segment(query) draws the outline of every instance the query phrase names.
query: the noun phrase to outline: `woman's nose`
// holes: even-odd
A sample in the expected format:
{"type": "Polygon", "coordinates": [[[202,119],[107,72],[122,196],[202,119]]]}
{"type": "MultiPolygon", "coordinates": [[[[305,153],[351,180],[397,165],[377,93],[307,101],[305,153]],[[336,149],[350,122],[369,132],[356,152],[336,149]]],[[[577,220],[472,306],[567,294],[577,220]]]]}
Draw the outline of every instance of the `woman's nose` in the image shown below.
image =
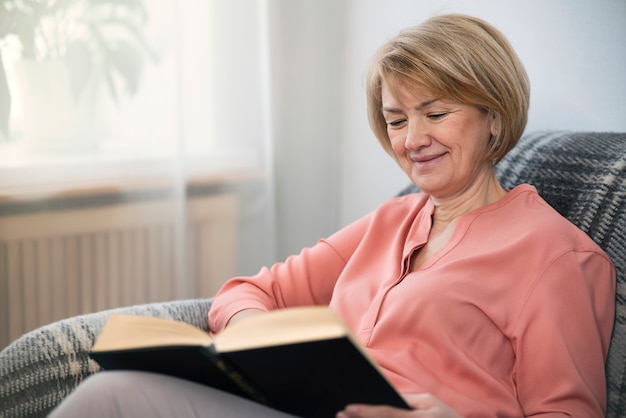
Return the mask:
{"type": "Polygon", "coordinates": [[[405,141],[405,148],[413,150],[419,149],[420,147],[428,145],[430,141],[426,129],[417,122],[414,121],[410,121],[407,127],[405,141]]]}

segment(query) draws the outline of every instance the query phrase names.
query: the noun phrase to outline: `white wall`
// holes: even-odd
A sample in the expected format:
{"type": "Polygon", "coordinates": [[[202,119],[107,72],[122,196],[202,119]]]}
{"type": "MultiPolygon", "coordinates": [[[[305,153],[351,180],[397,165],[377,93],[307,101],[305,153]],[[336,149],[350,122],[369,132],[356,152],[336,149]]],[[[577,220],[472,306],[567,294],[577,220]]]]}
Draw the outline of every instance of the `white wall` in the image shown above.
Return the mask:
{"type": "Polygon", "coordinates": [[[275,194],[276,202],[276,225],[277,259],[281,260],[307,246],[315,244],[318,239],[332,233],[337,227],[337,199],[338,159],[342,118],[342,84],[346,3],[335,0],[271,0],[269,12],[271,83],[271,104],[275,194]]]}
{"type": "Polygon", "coordinates": [[[382,150],[371,133],[366,119],[363,73],[369,58],[376,48],[403,27],[415,24],[434,13],[457,12],[472,14],[490,21],[508,37],[524,63],[531,81],[531,104],[527,131],[546,129],[626,131],[626,0],[603,0],[591,2],[586,0],[531,0],[512,2],[489,0],[459,1],[433,0],[428,2],[411,0],[348,0],[347,45],[342,146],[342,154],[340,160],[339,227],[368,212],[408,183],[405,176],[382,150]]]}
{"type": "Polygon", "coordinates": [[[472,14],[487,20],[504,32],[518,52],[528,71],[533,89],[528,130],[552,129],[626,131],[626,0],[528,0],[516,2],[495,0],[421,0],[271,0],[269,17],[272,85],[272,116],[276,181],[277,259],[283,259],[370,211],[408,184],[408,179],[381,149],[369,128],[366,116],[363,76],[368,60],[378,46],[406,26],[413,25],[436,13],[457,12],[472,14]]]}

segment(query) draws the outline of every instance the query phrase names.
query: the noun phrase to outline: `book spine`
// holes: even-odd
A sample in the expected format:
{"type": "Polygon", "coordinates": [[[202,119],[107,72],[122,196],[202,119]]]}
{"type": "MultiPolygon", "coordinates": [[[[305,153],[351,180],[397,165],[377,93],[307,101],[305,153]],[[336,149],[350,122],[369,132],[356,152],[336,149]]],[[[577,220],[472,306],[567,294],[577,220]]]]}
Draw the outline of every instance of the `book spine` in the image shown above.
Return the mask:
{"type": "Polygon", "coordinates": [[[244,375],[227,361],[211,346],[209,356],[222,373],[228,377],[232,382],[236,384],[247,397],[252,400],[265,405],[271,406],[269,399],[264,395],[252,384],[249,381],[244,375]]]}

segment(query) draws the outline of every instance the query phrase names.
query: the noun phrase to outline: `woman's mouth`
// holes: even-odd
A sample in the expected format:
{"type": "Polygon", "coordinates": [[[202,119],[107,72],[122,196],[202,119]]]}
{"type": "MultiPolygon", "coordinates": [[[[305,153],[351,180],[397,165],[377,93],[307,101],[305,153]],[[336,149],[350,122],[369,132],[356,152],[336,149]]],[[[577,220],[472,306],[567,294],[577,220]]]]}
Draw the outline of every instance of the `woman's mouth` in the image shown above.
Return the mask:
{"type": "Polygon", "coordinates": [[[433,163],[440,159],[444,154],[445,156],[445,151],[444,153],[430,154],[426,155],[422,155],[416,156],[417,155],[410,156],[410,160],[415,164],[420,165],[428,165],[429,163],[433,163]]]}

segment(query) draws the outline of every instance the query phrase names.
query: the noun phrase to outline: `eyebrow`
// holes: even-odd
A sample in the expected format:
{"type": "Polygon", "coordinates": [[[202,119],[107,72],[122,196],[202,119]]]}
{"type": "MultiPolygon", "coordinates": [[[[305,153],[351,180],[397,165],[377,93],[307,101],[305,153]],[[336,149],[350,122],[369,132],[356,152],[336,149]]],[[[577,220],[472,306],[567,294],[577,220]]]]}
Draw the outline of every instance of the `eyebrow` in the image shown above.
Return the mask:
{"type": "MultiPolygon", "coordinates": [[[[435,102],[439,100],[439,98],[434,98],[425,101],[416,106],[415,109],[416,110],[420,111],[426,108],[435,102]]],[[[383,112],[394,113],[400,113],[404,112],[402,110],[397,108],[383,107],[382,110],[383,112]]]]}

